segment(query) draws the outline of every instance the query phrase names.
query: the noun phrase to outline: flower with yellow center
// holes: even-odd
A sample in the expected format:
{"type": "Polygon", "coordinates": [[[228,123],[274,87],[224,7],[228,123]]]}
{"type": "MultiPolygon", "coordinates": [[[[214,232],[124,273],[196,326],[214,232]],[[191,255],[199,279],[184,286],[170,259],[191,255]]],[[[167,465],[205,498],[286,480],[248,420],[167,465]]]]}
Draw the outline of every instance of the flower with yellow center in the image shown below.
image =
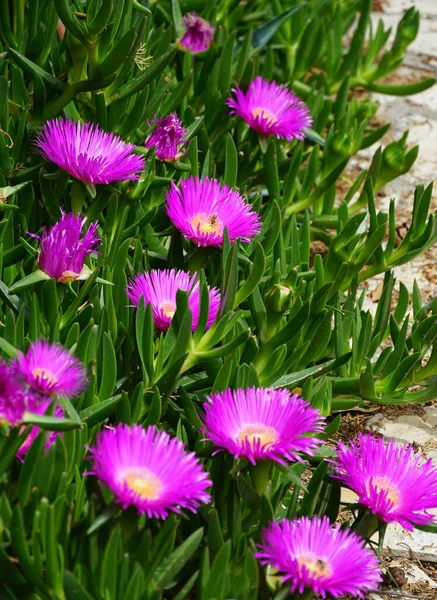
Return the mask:
{"type": "Polygon", "coordinates": [[[50,369],[37,367],[32,371],[32,375],[36,378],[40,378],[44,379],[47,384],[51,386],[57,384],[60,380],[49,370],[50,369]]]}
{"type": "Polygon", "coordinates": [[[315,436],[323,427],[323,420],[319,412],[314,409],[304,399],[291,395],[287,389],[259,388],[250,388],[228,389],[213,394],[204,405],[204,430],[210,440],[218,447],[229,451],[236,458],[246,458],[254,465],[260,460],[272,460],[283,464],[287,461],[300,460],[299,452],[313,453],[320,443],[315,436]]]}
{"type": "Polygon", "coordinates": [[[257,76],[249,85],[246,91],[238,87],[232,90],[233,96],[226,101],[231,110],[229,114],[237,114],[254,130],[264,136],[274,135],[278,138],[293,141],[293,139],[304,140],[305,132],[313,123],[307,106],[296,97],[293,91],[273,81],[269,81],[257,76]]]}
{"type": "Polygon", "coordinates": [[[352,598],[363,598],[377,588],[382,579],[377,556],[373,550],[365,546],[365,540],[349,529],[342,529],[339,524],[333,525],[327,517],[304,517],[291,520],[285,519],[279,522],[274,521],[263,531],[261,543],[255,557],[264,565],[269,565],[277,571],[293,596],[301,598],[312,598],[314,594],[321,598],[344,598],[346,594],[352,598]]]}
{"type": "Polygon", "coordinates": [[[172,318],[174,316],[177,307],[175,302],[167,301],[168,302],[164,302],[159,306],[159,310],[168,318],[172,318]]]}
{"type": "Polygon", "coordinates": [[[223,235],[223,223],[219,218],[217,214],[210,215],[206,215],[206,213],[200,213],[192,217],[191,222],[193,229],[196,233],[199,232],[203,234],[208,234],[223,235]]]}
{"type": "Polygon", "coordinates": [[[123,476],[123,479],[127,487],[142,499],[147,500],[158,500],[163,486],[160,478],[145,467],[134,467],[127,469],[123,476]]]}
{"type": "Polygon", "coordinates": [[[416,453],[414,447],[408,444],[401,445],[395,440],[389,440],[370,434],[359,433],[356,440],[347,445],[338,442],[336,459],[330,460],[333,470],[333,475],[358,495],[358,501],[377,517],[380,522],[391,523],[395,522],[411,532],[416,525],[426,525],[435,519],[432,511],[437,505],[437,468],[431,459],[425,460],[421,453],[416,453]]]}
{"type": "Polygon", "coordinates": [[[332,569],[328,563],[325,558],[322,559],[313,553],[308,553],[296,558],[301,572],[304,566],[309,577],[319,578],[317,579],[329,577],[332,573],[332,569]]]}
{"type": "MultiPolygon", "coordinates": [[[[134,280],[130,282],[126,290],[128,296],[134,306],[138,307],[143,296],[144,305],[150,304],[156,329],[162,331],[167,331],[171,324],[177,308],[177,296],[179,290],[187,292],[188,298],[188,307],[192,314],[192,331],[196,330],[199,321],[200,309],[200,281],[197,273],[190,274],[184,270],[153,270],[149,273],[137,274],[134,280]]],[[[206,328],[210,327],[215,320],[221,300],[220,292],[215,288],[210,288],[206,286],[209,298],[209,307],[206,328]]]]}
{"type": "Polygon", "coordinates": [[[271,126],[278,122],[278,119],[274,113],[270,110],[266,108],[258,107],[252,110],[252,114],[255,119],[258,117],[262,119],[266,120],[267,124],[271,126]]]}
{"type": "Polygon", "coordinates": [[[70,398],[81,393],[87,384],[86,371],[82,363],[72,355],[70,351],[59,344],[47,342],[43,340],[37,340],[32,342],[26,354],[20,352],[17,356],[14,367],[18,376],[24,380],[34,391],[47,395],[63,396],[70,398]]]}
{"type": "Polygon", "coordinates": [[[140,514],[146,514],[148,518],[166,518],[171,510],[179,514],[183,508],[195,512],[202,502],[211,502],[211,497],[206,490],[212,485],[195,454],[186,450],[182,441],[153,426],[146,428],[135,424],[131,426],[120,423],[115,428],[105,429],[97,437],[96,446],[91,449],[93,465],[93,472],[114,494],[115,502],[120,503],[123,509],[134,506],[140,514]]]}
{"type": "Polygon", "coordinates": [[[245,426],[237,433],[237,442],[242,445],[246,442],[253,447],[259,442],[261,448],[267,449],[274,445],[278,438],[278,435],[275,429],[262,424],[251,424],[245,426]]]}
{"type": "Polygon", "coordinates": [[[382,493],[386,492],[386,499],[392,504],[394,509],[398,508],[400,503],[400,493],[398,488],[394,482],[390,478],[386,476],[376,476],[369,479],[366,485],[366,488],[369,494],[371,488],[375,489],[377,493],[382,493]]]}

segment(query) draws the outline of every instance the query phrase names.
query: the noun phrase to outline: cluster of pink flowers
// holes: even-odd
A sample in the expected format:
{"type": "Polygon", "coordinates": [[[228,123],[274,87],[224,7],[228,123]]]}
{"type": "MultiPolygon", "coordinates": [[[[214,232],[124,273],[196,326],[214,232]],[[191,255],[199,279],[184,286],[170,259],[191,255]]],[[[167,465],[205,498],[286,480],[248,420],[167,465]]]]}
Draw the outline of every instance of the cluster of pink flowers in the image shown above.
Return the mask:
{"type": "MultiPolygon", "coordinates": [[[[103,431],[91,452],[94,474],[112,490],[116,500],[125,508],[130,505],[135,506],[140,513],[146,512],[150,516],[166,518],[169,509],[179,511],[179,507],[193,509],[201,502],[210,502],[210,496],[205,491],[211,484],[194,454],[184,452],[182,443],[153,427],[147,429],[134,425],[130,428],[124,425],[119,425],[114,429],[103,431]]],[[[210,396],[204,406],[204,433],[221,450],[226,450],[238,458],[248,458],[254,465],[257,460],[271,460],[279,462],[302,460],[300,454],[312,455],[321,442],[314,436],[322,431],[324,423],[323,417],[304,400],[286,390],[262,389],[229,390],[210,396]]]]}
{"type": "MultiPolygon", "coordinates": [[[[102,430],[90,451],[92,473],[113,492],[115,501],[125,508],[132,506],[150,518],[167,518],[169,511],[192,510],[211,501],[209,476],[194,453],[186,451],[181,441],[154,427],[120,425],[102,430]]],[[[203,405],[202,432],[218,453],[223,450],[255,467],[262,460],[283,465],[317,453],[326,420],[304,399],[282,388],[227,389],[210,395],[203,405]]],[[[325,598],[351,594],[358,598],[377,588],[382,578],[377,558],[358,535],[331,524],[327,518],[301,518],[272,523],[264,531],[257,555],[262,564],[274,567],[293,592],[311,590],[325,598]]],[[[410,531],[416,524],[427,524],[435,519],[429,511],[437,506],[437,469],[410,448],[361,434],[356,443],[337,445],[337,457],[331,461],[332,476],[356,492],[360,504],[386,523],[397,522],[410,531]]],[[[56,400],[59,396],[73,397],[81,394],[87,384],[85,367],[68,351],[59,345],[38,340],[9,364],[0,363],[0,423],[8,427],[21,427],[26,413],[45,414],[51,405],[55,417],[64,415],[56,400]]],[[[199,247],[222,247],[226,232],[230,241],[252,242],[261,230],[261,218],[239,191],[208,177],[191,176],[172,183],[166,194],[165,211],[173,226],[190,242],[199,247]]],[[[83,182],[98,184],[139,179],[146,160],[135,152],[135,146],[99,129],[95,124],[74,123],[65,119],[46,123],[36,142],[43,156],[83,182]]],[[[301,141],[313,123],[308,107],[284,86],[257,76],[244,91],[237,87],[226,104],[259,135],[301,141]]],[[[62,213],[60,221],[40,235],[39,269],[62,284],[85,278],[90,272],[84,261],[100,247],[97,222],[90,224],[85,232],[86,220],[79,215],[62,213]]],[[[125,290],[132,307],[151,305],[156,331],[167,332],[176,313],[178,289],[187,292],[193,332],[198,328],[201,311],[201,288],[198,276],[174,269],[137,273],[125,290]]],[[[189,133],[176,113],[151,121],[151,133],[144,144],[161,162],[174,163],[184,156],[189,133]]],[[[193,12],[183,17],[184,34],[178,42],[179,47],[194,54],[206,52],[213,42],[215,28],[193,12]]],[[[208,313],[203,325],[207,330],[216,322],[222,300],[219,289],[207,285],[208,313]]],[[[34,426],[17,454],[23,457],[40,430],[34,426]]],[[[46,437],[46,448],[54,442],[55,434],[46,437]]]]}
{"type": "MultiPolygon", "coordinates": [[[[118,425],[115,429],[102,431],[91,451],[94,474],[112,490],[116,501],[124,507],[133,506],[150,517],[165,518],[170,510],[179,512],[181,508],[195,510],[201,504],[212,500],[207,490],[211,483],[194,454],[185,451],[180,441],[153,427],[118,425]]],[[[219,450],[226,450],[237,459],[248,459],[253,465],[266,460],[283,464],[287,461],[298,461],[315,452],[322,442],[317,435],[323,431],[324,418],[302,398],[283,389],[250,388],[233,390],[229,389],[210,395],[204,405],[202,432],[219,450]]],[[[294,593],[311,589],[325,598],[350,594],[363,599],[368,591],[376,590],[382,578],[377,558],[372,550],[365,546],[365,540],[354,533],[331,524],[327,518],[298,518],[291,521],[274,522],[264,531],[257,555],[262,564],[273,566],[294,593]]],[[[426,510],[437,506],[437,472],[430,461],[423,463],[410,447],[399,447],[367,435],[360,436],[358,444],[338,444],[338,458],[332,461],[333,474],[357,492],[360,502],[386,522],[397,521],[410,530],[413,523],[430,523],[434,517],[426,510]]]]}
{"type": "MultiPolygon", "coordinates": [[[[53,415],[59,418],[64,416],[63,408],[57,403],[57,398],[61,397],[72,398],[79,395],[85,388],[87,384],[86,370],[80,361],[59,344],[38,340],[30,344],[26,353],[19,352],[15,358],[11,360],[9,366],[5,361],[0,361],[0,424],[5,427],[10,428],[22,427],[26,415],[42,415],[46,414],[49,409],[53,411],[53,415]]],[[[17,453],[18,457],[23,458],[40,431],[39,426],[33,426],[17,453]]],[[[55,441],[57,434],[52,432],[46,435],[46,451],[50,448],[55,441]]]]}

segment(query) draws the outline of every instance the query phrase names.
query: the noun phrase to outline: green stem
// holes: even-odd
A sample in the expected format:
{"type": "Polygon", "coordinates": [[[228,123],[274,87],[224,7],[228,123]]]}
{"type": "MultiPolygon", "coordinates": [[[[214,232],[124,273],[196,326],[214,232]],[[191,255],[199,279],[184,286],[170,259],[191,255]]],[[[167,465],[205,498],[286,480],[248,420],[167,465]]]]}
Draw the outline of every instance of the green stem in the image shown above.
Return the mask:
{"type": "Polygon", "coordinates": [[[73,100],[76,95],[77,91],[75,84],[67,83],[61,95],[55,100],[47,106],[43,114],[43,121],[44,121],[57,116],[70,101],[73,100]]]}
{"type": "Polygon", "coordinates": [[[76,216],[77,215],[82,212],[82,211],[86,196],[86,191],[83,184],[80,180],[74,179],[71,186],[71,192],[70,196],[71,200],[71,208],[74,212],[76,216]]]}
{"type": "Polygon", "coordinates": [[[362,283],[368,279],[374,277],[379,274],[384,272],[387,269],[385,269],[378,264],[376,264],[363,271],[358,274],[358,283],[362,283]]]}
{"type": "Polygon", "coordinates": [[[271,463],[266,460],[258,461],[257,464],[250,467],[250,474],[252,482],[254,489],[259,496],[263,495],[269,482],[271,467],[271,463]]]}
{"type": "Polygon", "coordinates": [[[302,594],[298,593],[297,592],[291,595],[290,598],[292,600],[311,600],[314,596],[314,591],[310,588],[306,588],[302,594]]]}
{"type": "Polygon", "coordinates": [[[24,28],[25,3],[25,0],[17,0],[16,5],[16,9],[14,15],[14,37],[19,40],[20,40],[23,34],[24,28]]]}
{"type": "Polygon", "coordinates": [[[254,365],[258,373],[262,373],[263,370],[267,364],[273,350],[271,345],[268,339],[266,343],[261,343],[261,345],[254,363],[254,365]]]}
{"type": "Polygon", "coordinates": [[[294,44],[290,46],[289,46],[286,52],[286,58],[288,74],[288,79],[292,79],[296,64],[296,52],[297,48],[294,44]]]}
{"type": "Polygon", "coordinates": [[[378,529],[379,525],[379,520],[374,514],[367,510],[364,510],[358,517],[351,529],[358,535],[365,539],[369,539],[378,529]]]}
{"type": "Polygon", "coordinates": [[[214,251],[209,247],[196,247],[190,255],[188,259],[188,264],[190,273],[193,274],[197,273],[203,268],[205,268],[210,261],[214,251]]]}
{"type": "Polygon", "coordinates": [[[83,80],[82,79],[84,61],[80,62],[79,61],[75,61],[72,68],[71,73],[70,71],[71,78],[69,79],[70,83],[72,83],[83,80]]]}
{"type": "Polygon", "coordinates": [[[344,378],[332,378],[332,385],[333,393],[338,395],[353,394],[359,394],[360,390],[360,377],[346,377],[344,378]]]}
{"type": "Polygon", "coordinates": [[[96,44],[90,44],[88,47],[89,64],[92,69],[96,67],[98,64],[99,59],[98,58],[98,45],[96,44]]]}

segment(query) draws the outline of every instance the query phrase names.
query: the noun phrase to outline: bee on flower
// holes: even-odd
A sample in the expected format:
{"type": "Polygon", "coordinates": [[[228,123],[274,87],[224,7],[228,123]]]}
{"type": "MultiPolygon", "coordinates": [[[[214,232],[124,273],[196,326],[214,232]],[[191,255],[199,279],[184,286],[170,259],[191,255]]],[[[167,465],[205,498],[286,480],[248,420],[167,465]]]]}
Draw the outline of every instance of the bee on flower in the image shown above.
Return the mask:
{"type": "Polygon", "coordinates": [[[190,177],[180,181],[178,188],[173,182],[166,194],[166,208],[168,216],[176,228],[187,238],[198,246],[212,246],[221,247],[223,243],[224,230],[226,227],[231,244],[239,237],[243,242],[250,242],[260,232],[261,224],[259,216],[249,203],[245,201],[238,191],[227,186],[214,179],[206,178],[190,177]]]}

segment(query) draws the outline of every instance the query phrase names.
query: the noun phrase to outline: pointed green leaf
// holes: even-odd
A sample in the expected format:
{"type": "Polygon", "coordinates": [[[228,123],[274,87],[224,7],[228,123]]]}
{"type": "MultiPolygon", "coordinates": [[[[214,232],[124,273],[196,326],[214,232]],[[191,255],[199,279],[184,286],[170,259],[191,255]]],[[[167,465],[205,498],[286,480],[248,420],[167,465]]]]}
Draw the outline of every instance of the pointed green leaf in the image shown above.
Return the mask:
{"type": "Polygon", "coordinates": [[[188,537],[170,556],[166,558],[154,574],[153,578],[156,586],[159,589],[165,589],[168,584],[174,579],[189,560],[197,549],[203,537],[203,528],[200,528],[188,537]]]}
{"type": "Polygon", "coordinates": [[[40,269],[37,269],[32,273],[24,277],[20,280],[14,283],[9,290],[10,293],[14,293],[18,291],[21,291],[42,281],[47,281],[52,278],[40,269]]]}

